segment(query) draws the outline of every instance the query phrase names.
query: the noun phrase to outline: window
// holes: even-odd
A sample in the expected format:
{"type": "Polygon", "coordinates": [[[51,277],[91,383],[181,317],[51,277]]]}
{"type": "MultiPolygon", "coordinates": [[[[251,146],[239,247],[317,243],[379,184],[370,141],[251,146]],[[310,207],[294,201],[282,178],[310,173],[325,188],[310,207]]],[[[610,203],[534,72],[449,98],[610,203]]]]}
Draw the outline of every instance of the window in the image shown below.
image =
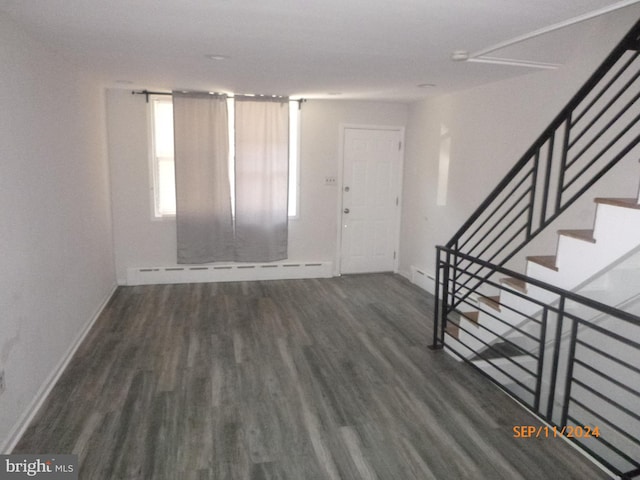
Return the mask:
{"type": "Polygon", "coordinates": [[[152,124],[151,133],[151,158],[152,188],[154,211],[154,217],[158,218],[170,215],[175,215],[176,207],[173,132],[173,111],[171,99],[167,97],[156,97],[150,99],[152,124]]]}
{"type": "MultiPolygon", "coordinates": [[[[158,219],[174,216],[176,211],[175,176],[174,163],[173,126],[173,104],[170,96],[149,96],[150,111],[151,175],[151,186],[153,210],[153,218],[158,219]]],[[[299,188],[299,105],[297,101],[290,101],[289,106],[289,199],[288,207],[290,217],[296,217],[298,212],[299,188]]],[[[234,155],[234,107],[233,98],[228,98],[230,143],[229,156],[230,166],[233,167],[234,155]]],[[[233,179],[231,179],[232,193],[233,204],[233,179]]],[[[230,168],[230,173],[235,170],[230,168]]]]}

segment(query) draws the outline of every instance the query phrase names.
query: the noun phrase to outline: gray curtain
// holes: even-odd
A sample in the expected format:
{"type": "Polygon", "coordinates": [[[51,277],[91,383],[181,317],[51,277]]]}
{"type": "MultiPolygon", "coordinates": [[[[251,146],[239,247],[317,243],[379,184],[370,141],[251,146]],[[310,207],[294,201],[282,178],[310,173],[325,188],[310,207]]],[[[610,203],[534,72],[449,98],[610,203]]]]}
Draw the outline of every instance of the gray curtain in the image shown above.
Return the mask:
{"type": "Polygon", "coordinates": [[[189,93],[173,92],[175,165],[176,175],[176,201],[177,253],[178,263],[194,264],[218,261],[234,260],[234,242],[229,173],[229,138],[226,96],[203,93],[189,93]]]}
{"type": "Polygon", "coordinates": [[[235,96],[235,207],[236,261],[273,261],[287,258],[288,220],[288,148],[289,125],[288,98],[262,98],[235,96]]]}

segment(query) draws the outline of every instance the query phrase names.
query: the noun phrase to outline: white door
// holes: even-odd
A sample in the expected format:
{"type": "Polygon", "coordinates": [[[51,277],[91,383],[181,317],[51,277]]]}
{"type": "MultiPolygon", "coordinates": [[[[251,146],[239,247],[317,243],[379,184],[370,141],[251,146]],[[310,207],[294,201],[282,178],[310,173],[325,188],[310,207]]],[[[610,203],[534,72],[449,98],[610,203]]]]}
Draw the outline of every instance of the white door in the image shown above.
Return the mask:
{"type": "Polygon", "coordinates": [[[341,241],[341,274],[390,271],[394,271],[397,245],[398,241],[400,178],[402,162],[402,132],[398,129],[393,130],[357,128],[344,128],[341,241]]]}

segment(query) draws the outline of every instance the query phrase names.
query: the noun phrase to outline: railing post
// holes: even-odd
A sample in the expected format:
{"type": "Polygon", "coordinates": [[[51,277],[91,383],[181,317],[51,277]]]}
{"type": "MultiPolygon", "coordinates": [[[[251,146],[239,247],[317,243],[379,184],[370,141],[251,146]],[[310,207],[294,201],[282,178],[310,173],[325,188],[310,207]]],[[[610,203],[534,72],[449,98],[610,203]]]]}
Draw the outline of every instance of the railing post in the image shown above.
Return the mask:
{"type": "Polygon", "coordinates": [[[553,163],[553,159],[555,135],[555,131],[550,133],[548,141],[547,160],[544,181],[544,186],[542,196],[542,202],[540,214],[540,225],[542,229],[546,223],[547,217],[547,211],[551,178],[551,174],[553,163]]]}
{"type": "Polygon", "coordinates": [[[561,421],[561,425],[565,426],[567,423],[568,412],[570,399],[574,365],[576,345],[578,325],[577,321],[573,319],[570,338],[568,361],[565,384],[565,388],[561,421]]]}
{"type": "Polygon", "coordinates": [[[447,250],[445,258],[446,258],[443,275],[443,286],[441,315],[440,336],[440,342],[444,347],[444,340],[445,330],[447,326],[448,314],[449,307],[450,283],[449,274],[451,262],[451,254],[449,250],[447,250]]]}
{"type": "Polygon", "coordinates": [[[440,280],[441,260],[441,247],[437,246],[436,249],[436,262],[434,296],[435,294],[433,321],[433,339],[430,348],[434,350],[443,348],[443,345],[437,340],[439,340],[440,310],[442,308],[440,296],[440,280]]]}
{"type": "Polygon", "coordinates": [[[557,380],[560,350],[562,338],[562,326],[563,322],[565,297],[563,295],[560,299],[557,316],[558,316],[554,341],[554,348],[551,372],[550,386],[548,398],[546,419],[553,422],[553,414],[555,395],[556,384],[557,380]]]}
{"type": "Polygon", "coordinates": [[[548,309],[544,307],[541,322],[541,331],[539,341],[540,342],[538,350],[538,361],[536,382],[534,404],[534,410],[539,413],[540,407],[540,402],[542,383],[542,378],[543,374],[545,349],[548,313],[548,309]]]}
{"type": "Polygon", "coordinates": [[[527,242],[532,236],[535,204],[536,200],[536,193],[538,172],[539,166],[540,152],[541,151],[537,150],[534,157],[534,162],[532,170],[532,175],[530,196],[527,223],[527,229],[526,236],[527,242]]]}
{"type": "Polygon", "coordinates": [[[564,191],[564,181],[569,147],[572,118],[572,112],[569,112],[566,119],[564,136],[560,164],[558,174],[558,182],[557,186],[555,207],[554,214],[560,211],[562,206],[562,195],[564,191]]]}

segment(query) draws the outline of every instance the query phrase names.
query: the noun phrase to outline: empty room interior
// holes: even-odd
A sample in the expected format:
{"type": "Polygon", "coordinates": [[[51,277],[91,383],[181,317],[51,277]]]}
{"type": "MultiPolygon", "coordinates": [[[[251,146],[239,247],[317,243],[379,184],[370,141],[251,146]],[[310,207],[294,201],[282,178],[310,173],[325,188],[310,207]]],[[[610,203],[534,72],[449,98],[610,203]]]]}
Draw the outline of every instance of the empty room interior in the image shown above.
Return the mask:
{"type": "Polygon", "coordinates": [[[232,0],[87,0],[0,0],[0,205],[0,453],[18,462],[22,455],[76,455],[78,479],[634,479],[640,473],[640,0],[550,1],[352,0],[315,2],[232,0]]]}

